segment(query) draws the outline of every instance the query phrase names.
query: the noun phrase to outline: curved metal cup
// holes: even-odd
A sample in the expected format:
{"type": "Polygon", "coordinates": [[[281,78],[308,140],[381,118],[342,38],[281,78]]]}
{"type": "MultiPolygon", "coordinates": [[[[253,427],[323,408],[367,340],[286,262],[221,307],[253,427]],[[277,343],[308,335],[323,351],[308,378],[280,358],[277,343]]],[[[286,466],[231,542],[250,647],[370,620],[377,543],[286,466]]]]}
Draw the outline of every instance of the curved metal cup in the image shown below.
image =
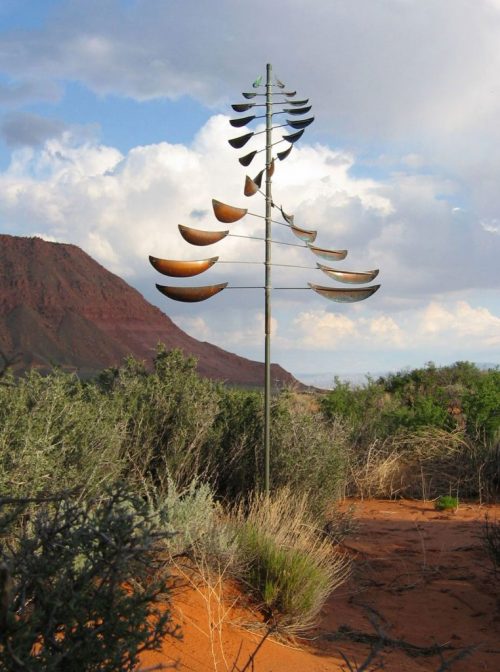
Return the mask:
{"type": "Polygon", "coordinates": [[[199,274],[207,270],[216,263],[219,257],[214,257],[204,260],[188,261],[170,260],[149,256],[150,263],[156,270],[164,275],[171,277],[191,277],[199,274]]]}
{"type": "Polygon", "coordinates": [[[327,260],[343,260],[347,255],[348,250],[330,250],[325,248],[321,248],[308,244],[309,249],[316,255],[327,260]]]}
{"type": "Polygon", "coordinates": [[[301,240],[308,243],[313,243],[317,236],[317,231],[303,229],[297,226],[291,225],[290,228],[292,232],[297,237],[301,240]]]}
{"type": "Polygon", "coordinates": [[[232,223],[238,221],[246,215],[248,211],[247,209],[239,208],[231,206],[227,204],[221,202],[215,199],[212,199],[212,204],[215,216],[220,222],[227,223],[232,223]]]}
{"type": "Polygon", "coordinates": [[[213,296],[223,290],[228,284],[227,282],[220,284],[196,287],[184,287],[164,286],[156,284],[157,289],[163,294],[169,298],[177,301],[189,303],[203,301],[213,296]]]}
{"type": "Polygon", "coordinates": [[[364,272],[356,272],[340,270],[331,268],[318,263],[317,262],[317,267],[329,277],[343,283],[350,284],[362,284],[370,282],[378,275],[379,271],[378,269],[364,272]]]}
{"type": "Polygon", "coordinates": [[[204,246],[213,244],[223,239],[229,234],[229,230],[221,231],[209,231],[201,230],[181,225],[177,225],[182,237],[189,243],[198,246],[204,246]]]}
{"type": "Polygon", "coordinates": [[[368,288],[333,288],[321,286],[312,283],[308,283],[309,287],[322,296],[330,300],[341,303],[351,303],[361,301],[373,295],[380,287],[380,285],[376,285],[368,288]]]}

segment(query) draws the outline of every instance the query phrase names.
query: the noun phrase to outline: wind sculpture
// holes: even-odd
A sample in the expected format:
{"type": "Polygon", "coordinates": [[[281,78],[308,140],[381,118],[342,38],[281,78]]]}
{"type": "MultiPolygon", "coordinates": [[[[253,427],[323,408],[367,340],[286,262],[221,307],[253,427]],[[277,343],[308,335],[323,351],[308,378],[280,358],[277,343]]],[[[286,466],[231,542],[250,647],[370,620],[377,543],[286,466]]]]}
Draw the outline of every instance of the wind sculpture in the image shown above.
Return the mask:
{"type": "MultiPolygon", "coordinates": [[[[251,112],[246,116],[231,119],[229,123],[236,128],[246,127],[255,120],[265,119],[265,131],[249,131],[230,140],[229,144],[236,149],[241,149],[251,140],[265,134],[265,147],[258,148],[239,158],[239,164],[248,167],[257,155],[264,153],[265,161],[264,166],[253,179],[246,175],[244,187],[244,196],[251,197],[258,193],[265,197],[265,216],[237,207],[213,199],[212,204],[215,217],[220,223],[231,224],[237,222],[247,215],[265,219],[265,238],[259,238],[230,233],[230,229],[215,231],[207,231],[179,225],[180,234],[189,243],[196,246],[212,245],[229,236],[265,241],[265,283],[263,287],[265,299],[265,369],[264,392],[264,441],[265,463],[264,483],[265,491],[269,494],[270,472],[270,421],[271,387],[270,367],[271,329],[271,266],[294,266],[285,264],[272,264],[271,259],[272,244],[282,244],[305,248],[314,255],[331,263],[344,260],[348,250],[332,250],[313,245],[318,232],[297,226],[294,221],[294,216],[286,213],[281,205],[277,206],[273,199],[271,188],[277,159],[281,162],[289,156],[295,144],[302,136],[306,128],[314,121],[314,117],[298,118],[312,110],[308,99],[295,99],[297,91],[286,91],[283,83],[273,76],[271,64],[267,64],[265,85],[260,76],[253,84],[254,91],[242,93],[247,102],[232,105],[232,109],[238,113],[251,112]],[[286,226],[302,243],[284,243],[271,238],[272,223],[286,226]],[[273,131],[290,126],[293,132],[284,135],[278,140],[273,142],[273,131]],[[273,126],[273,118],[283,114],[287,116],[284,123],[273,126]],[[288,143],[288,147],[272,156],[274,147],[282,143],[288,143]],[[272,209],[277,210],[284,221],[272,220],[272,209]],[[264,108],[264,114],[258,114],[258,108],[264,108]],[[265,191],[261,190],[265,175],[265,191]]],[[[150,256],[150,262],[157,271],[169,277],[191,277],[206,271],[219,261],[219,256],[193,261],[168,260],[150,256]]],[[[298,288],[281,287],[273,289],[310,289],[330,300],[343,303],[357,302],[366,299],[379,289],[380,285],[342,288],[308,283],[308,287],[298,288]]],[[[228,287],[228,282],[218,284],[195,286],[156,285],[159,291],[170,299],[185,302],[196,302],[206,300],[228,287]]],[[[370,282],[378,275],[378,270],[358,272],[342,270],[316,262],[316,268],[333,280],[350,285],[358,285],[370,282]]]]}

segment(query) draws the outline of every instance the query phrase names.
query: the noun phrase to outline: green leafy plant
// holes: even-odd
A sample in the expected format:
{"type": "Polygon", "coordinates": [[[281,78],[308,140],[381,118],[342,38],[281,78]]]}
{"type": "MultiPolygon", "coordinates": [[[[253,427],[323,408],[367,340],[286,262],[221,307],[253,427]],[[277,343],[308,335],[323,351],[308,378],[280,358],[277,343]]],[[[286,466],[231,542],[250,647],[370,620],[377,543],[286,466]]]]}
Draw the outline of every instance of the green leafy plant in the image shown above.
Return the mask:
{"type": "Polygon", "coordinates": [[[440,511],[456,509],[458,508],[458,498],[449,495],[445,495],[439,497],[435,502],[435,508],[440,511]]]}

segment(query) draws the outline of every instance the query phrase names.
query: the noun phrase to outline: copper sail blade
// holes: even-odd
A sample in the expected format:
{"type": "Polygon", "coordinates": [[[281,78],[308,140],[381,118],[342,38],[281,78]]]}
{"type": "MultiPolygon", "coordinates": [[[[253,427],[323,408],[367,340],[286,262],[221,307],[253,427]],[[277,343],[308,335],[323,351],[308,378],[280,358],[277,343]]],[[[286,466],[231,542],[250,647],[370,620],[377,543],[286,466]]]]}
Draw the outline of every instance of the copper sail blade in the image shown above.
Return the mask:
{"type": "Polygon", "coordinates": [[[314,121],[315,117],[313,117],[302,120],[291,120],[287,119],[287,125],[295,129],[300,129],[305,128],[310,125],[314,121]]]}
{"type": "Polygon", "coordinates": [[[287,150],[280,152],[277,153],[277,156],[280,161],[286,159],[291,152],[293,147],[293,144],[291,144],[289,148],[287,150]]]}
{"type": "Polygon", "coordinates": [[[284,95],[288,97],[292,97],[296,95],[297,92],[296,91],[292,91],[290,92],[285,92],[281,95],[284,95]]]}
{"type": "Polygon", "coordinates": [[[188,243],[199,246],[204,246],[216,243],[224,238],[229,234],[229,230],[221,231],[209,231],[201,230],[181,225],[177,225],[182,236],[188,243]]]}
{"type": "Polygon", "coordinates": [[[244,217],[249,210],[230,206],[212,198],[212,202],[214,213],[218,221],[225,223],[232,223],[237,221],[244,217]]]}
{"type": "Polygon", "coordinates": [[[234,127],[242,127],[246,125],[256,118],[256,117],[257,116],[254,115],[250,116],[236,119],[232,119],[228,122],[234,127]]]}
{"type": "Polygon", "coordinates": [[[250,164],[257,153],[257,150],[255,150],[244,156],[239,158],[239,160],[240,164],[246,167],[246,166],[250,165],[250,164]]]}
{"type": "Polygon", "coordinates": [[[370,282],[378,275],[379,271],[378,269],[364,272],[354,272],[335,269],[317,263],[317,267],[332,279],[348,284],[361,284],[370,282]]]}
{"type": "Polygon", "coordinates": [[[336,302],[345,303],[349,303],[361,301],[371,296],[379,289],[380,285],[364,288],[335,288],[320,286],[312,283],[308,283],[311,289],[312,289],[324,297],[336,302]]]}
{"type": "Polygon", "coordinates": [[[291,225],[291,230],[294,234],[296,236],[303,241],[311,243],[315,240],[317,235],[317,231],[304,229],[291,225]]]}
{"type": "Polygon", "coordinates": [[[255,133],[251,132],[238,137],[228,140],[228,142],[233,148],[237,148],[238,149],[243,147],[250,139],[254,134],[255,133]]]}
{"type": "Polygon", "coordinates": [[[305,114],[311,110],[313,106],[309,106],[301,108],[284,109],[283,111],[286,113],[293,115],[298,115],[305,114]]]}
{"type": "Polygon", "coordinates": [[[311,245],[308,245],[309,248],[315,255],[328,260],[343,260],[347,255],[347,250],[331,250],[311,245]]]}
{"type": "Polygon", "coordinates": [[[219,284],[195,287],[186,287],[164,286],[156,284],[158,290],[167,297],[180,302],[197,302],[205,300],[213,296],[221,291],[226,287],[228,282],[219,284]]]}
{"type": "Polygon", "coordinates": [[[244,191],[244,195],[248,197],[252,196],[258,192],[259,190],[259,185],[253,180],[248,176],[246,176],[245,181],[244,191]]]}
{"type": "Polygon", "coordinates": [[[150,263],[156,270],[164,275],[172,277],[191,277],[199,274],[209,269],[218,260],[218,256],[203,260],[190,261],[168,260],[149,256],[150,263]]]}

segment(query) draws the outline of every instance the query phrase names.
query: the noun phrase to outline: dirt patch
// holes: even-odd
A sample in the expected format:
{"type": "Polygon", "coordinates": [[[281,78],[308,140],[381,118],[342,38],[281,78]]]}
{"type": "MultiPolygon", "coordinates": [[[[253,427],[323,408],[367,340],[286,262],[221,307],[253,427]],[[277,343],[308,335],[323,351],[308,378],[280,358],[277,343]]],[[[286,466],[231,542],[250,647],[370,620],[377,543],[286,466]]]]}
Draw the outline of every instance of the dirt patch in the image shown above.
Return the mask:
{"type": "MultiPolygon", "coordinates": [[[[499,582],[493,578],[490,562],[481,544],[480,534],[485,515],[500,519],[500,506],[460,505],[457,512],[437,512],[431,503],[403,500],[395,502],[383,501],[345,502],[355,506],[356,532],[345,541],[353,560],[352,578],[337,590],[324,607],[318,628],[305,640],[286,644],[267,639],[256,654],[253,669],[257,672],[336,672],[349,669],[340,652],[349,660],[354,670],[376,645],[380,648],[378,660],[388,672],[434,672],[451,669],[455,672],[498,672],[500,668],[500,619],[499,582]],[[470,647],[474,647],[467,657],[463,657],[470,647]]],[[[259,622],[259,616],[242,607],[241,597],[232,586],[185,588],[175,595],[173,611],[184,632],[183,642],[166,641],[162,652],[145,658],[144,666],[179,661],[179,669],[200,672],[242,669],[261,639],[261,634],[251,632],[241,625],[259,622]]]]}

